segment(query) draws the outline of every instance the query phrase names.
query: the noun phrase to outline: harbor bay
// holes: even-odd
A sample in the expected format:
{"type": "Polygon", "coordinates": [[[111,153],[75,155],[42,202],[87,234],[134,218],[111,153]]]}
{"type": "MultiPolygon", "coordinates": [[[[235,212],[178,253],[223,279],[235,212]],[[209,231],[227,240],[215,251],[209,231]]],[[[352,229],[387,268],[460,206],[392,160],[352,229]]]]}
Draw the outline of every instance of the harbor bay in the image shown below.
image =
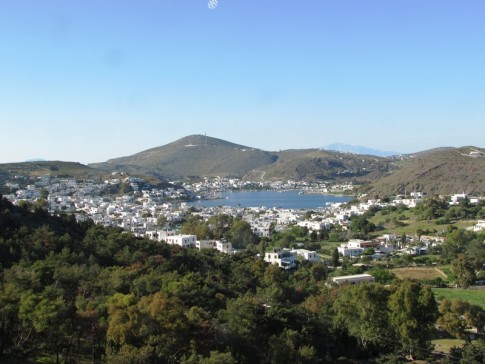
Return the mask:
{"type": "Polygon", "coordinates": [[[291,190],[287,191],[247,191],[229,192],[221,193],[218,199],[198,200],[188,204],[192,206],[209,207],[225,206],[236,207],[259,207],[274,208],[297,209],[311,209],[324,208],[333,203],[344,203],[353,200],[351,196],[304,193],[296,190],[291,190]]]}

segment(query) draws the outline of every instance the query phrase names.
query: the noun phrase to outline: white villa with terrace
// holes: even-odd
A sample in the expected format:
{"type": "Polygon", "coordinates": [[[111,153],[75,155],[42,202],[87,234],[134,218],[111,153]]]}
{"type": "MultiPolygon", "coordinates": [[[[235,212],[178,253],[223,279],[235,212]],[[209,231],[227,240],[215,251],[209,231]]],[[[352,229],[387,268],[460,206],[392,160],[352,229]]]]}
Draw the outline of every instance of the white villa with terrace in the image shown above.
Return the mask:
{"type": "Polygon", "coordinates": [[[173,235],[175,236],[170,236],[165,239],[168,244],[173,245],[178,245],[185,248],[186,247],[191,247],[189,246],[195,247],[197,238],[196,235],[173,235]]]}
{"type": "Polygon", "coordinates": [[[286,249],[274,249],[271,251],[265,253],[264,261],[273,264],[277,264],[281,268],[288,270],[296,267],[296,256],[290,250],[286,249]]]}
{"type": "Polygon", "coordinates": [[[195,247],[200,250],[205,249],[214,249],[227,254],[232,254],[236,252],[233,248],[231,243],[226,241],[227,240],[197,240],[195,244],[195,247]]]}

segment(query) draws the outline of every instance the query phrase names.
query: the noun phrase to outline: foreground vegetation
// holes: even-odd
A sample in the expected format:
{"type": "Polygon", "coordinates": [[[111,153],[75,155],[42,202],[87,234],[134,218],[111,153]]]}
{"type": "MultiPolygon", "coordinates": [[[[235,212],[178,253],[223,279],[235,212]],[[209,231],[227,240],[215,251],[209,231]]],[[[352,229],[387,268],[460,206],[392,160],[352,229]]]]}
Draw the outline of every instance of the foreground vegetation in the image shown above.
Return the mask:
{"type": "MultiPolygon", "coordinates": [[[[198,229],[209,236],[230,238],[245,251],[231,257],[212,250],[185,249],[136,237],[120,229],[99,227],[89,222],[78,224],[71,215],[50,216],[38,206],[15,206],[0,198],[0,362],[15,361],[157,363],[333,363],[345,357],[349,360],[373,362],[399,362],[407,355],[424,358],[431,356],[436,324],[440,327],[441,335],[460,338],[466,337],[468,327],[484,327],[485,311],[476,306],[443,299],[438,306],[430,287],[417,281],[398,280],[383,267],[372,272],[380,283],[354,286],[331,287],[326,284],[328,275],[332,273],[324,263],[308,264],[303,261],[295,272],[287,272],[258,258],[257,254],[270,244],[320,244],[323,248],[327,241],[315,242],[297,227],[274,235],[274,241],[257,241],[243,221],[222,216],[213,217],[208,223],[189,215],[182,228],[183,232],[198,229]]],[[[479,344],[472,343],[453,353],[458,358],[482,357],[485,352],[479,344]]],[[[354,273],[355,267],[343,260],[339,272],[354,273]]],[[[361,234],[365,223],[361,220],[351,228],[352,234],[361,234]]],[[[342,231],[329,231],[326,239],[339,236],[342,231]]]]}

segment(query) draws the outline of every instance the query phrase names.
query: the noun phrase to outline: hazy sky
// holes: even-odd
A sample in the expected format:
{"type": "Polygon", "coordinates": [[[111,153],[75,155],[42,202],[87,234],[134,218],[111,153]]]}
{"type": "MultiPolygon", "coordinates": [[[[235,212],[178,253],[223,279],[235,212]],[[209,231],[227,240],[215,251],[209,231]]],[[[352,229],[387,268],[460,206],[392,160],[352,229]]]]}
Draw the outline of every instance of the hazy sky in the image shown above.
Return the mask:
{"type": "Polygon", "coordinates": [[[209,9],[207,0],[0,0],[0,163],[22,161],[33,158],[87,162],[100,162],[169,143],[190,134],[203,134],[266,150],[319,147],[336,141],[401,152],[412,152],[440,146],[485,145],[485,0],[220,0],[214,9],[209,9]]]}

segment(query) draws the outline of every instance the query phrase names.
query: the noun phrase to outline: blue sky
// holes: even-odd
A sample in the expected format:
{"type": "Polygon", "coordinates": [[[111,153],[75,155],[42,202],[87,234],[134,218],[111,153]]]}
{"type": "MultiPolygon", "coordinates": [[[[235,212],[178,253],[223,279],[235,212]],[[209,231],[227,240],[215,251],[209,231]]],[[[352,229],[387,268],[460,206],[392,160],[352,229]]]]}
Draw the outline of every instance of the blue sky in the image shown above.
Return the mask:
{"type": "Polygon", "coordinates": [[[481,0],[458,1],[454,0],[219,0],[216,8],[210,11],[205,0],[0,0],[0,163],[24,161],[33,158],[75,161],[85,163],[105,161],[169,143],[190,134],[203,134],[266,150],[319,147],[336,141],[401,152],[413,152],[441,146],[485,145],[485,2],[481,0]]]}

